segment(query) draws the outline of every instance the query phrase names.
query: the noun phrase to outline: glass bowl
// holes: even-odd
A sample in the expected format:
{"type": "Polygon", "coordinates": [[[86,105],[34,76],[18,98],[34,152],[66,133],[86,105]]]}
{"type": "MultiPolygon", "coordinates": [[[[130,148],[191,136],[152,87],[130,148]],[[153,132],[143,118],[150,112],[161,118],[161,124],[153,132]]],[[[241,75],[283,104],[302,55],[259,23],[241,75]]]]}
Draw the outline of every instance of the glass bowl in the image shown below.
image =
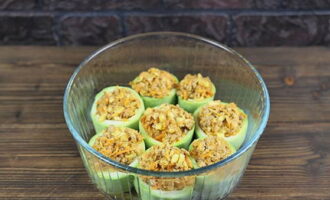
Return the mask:
{"type": "Polygon", "coordinates": [[[268,120],[270,104],[268,92],[262,77],[249,62],[233,50],[218,43],[192,34],[169,32],[155,32],[136,35],[117,40],[105,46],[93,53],[82,62],[73,74],[68,82],[64,97],[64,114],[67,125],[77,145],[84,164],[92,181],[105,196],[110,199],[203,199],[208,200],[225,198],[235,187],[243,174],[259,138],[262,134],[268,120]],[[180,172],[158,172],[144,170],[121,164],[104,156],[93,149],[87,143],[95,133],[89,113],[95,94],[105,87],[115,85],[127,86],[129,82],[141,72],[151,67],[158,67],[174,74],[180,79],[186,74],[190,73],[194,74],[201,73],[205,76],[209,76],[217,88],[216,98],[226,102],[234,102],[248,114],[249,122],[246,139],[238,151],[229,157],[217,163],[197,169],[180,172]],[[183,196],[176,192],[158,191],[154,195],[154,190],[146,185],[141,186],[136,179],[141,176],[148,177],[151,182],[154,178],[158,178],[170,185],[175,185],[175,181],[183,177],[190,177],[194,180],[187,194],[183,196]],[[115,183],[122,175],[126,175],[131,178],[115,183]]]}

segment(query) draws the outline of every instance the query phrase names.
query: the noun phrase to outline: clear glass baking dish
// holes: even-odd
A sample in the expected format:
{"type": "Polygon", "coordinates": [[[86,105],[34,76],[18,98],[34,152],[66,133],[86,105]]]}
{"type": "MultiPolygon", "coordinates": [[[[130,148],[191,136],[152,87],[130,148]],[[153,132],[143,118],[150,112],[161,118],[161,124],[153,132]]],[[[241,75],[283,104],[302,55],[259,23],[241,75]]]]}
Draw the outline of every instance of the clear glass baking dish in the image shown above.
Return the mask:
{"type": "Polygon", "coordinates": [[[77,145],[84,164],[91,179],[100,191],[104,193],[106,198],[111,199],[202,199],[208,200],[222,199],[232,192],[242,176],[259,139],[262,134],[268,120],[270,105],[268,92],[265,84],[260,75],[250,63],[235,51],[216,42],[192,34],[169,32],[156,32],[136,35],[117,40],[101,48],[93,53],[82,62],[72,75],[66,87],[64,98],[64,114],[67,125],[77,145]],[[217,90],[215,99],[219,99],[226,102],[234,102],[248,114],[249,122],[247,136],[241,148],[234,154],[224,160],[209,166],[184,172],[163,172],[147,171],[121,164],[110,159],[97,152],[86,143],[95,134],[89,113],[95,94],[105,87],[115,85],[126,85],[142,71],[151,67],[158,67],[166,70],[176,75],[179,79],[188,73],[201,73],[205,76],[209,76],[216,86],[217,90]],[[187,194],[183,196],[175,192],[169,193],[165,191],[159,191],[156,195],[150,187],[142,186],[133,179],[140,176],[157,177],[172,184],[174,180],[183,177],[194,177],[195,181],[187,194]],[[124,183],[112,184],[123,175],[128,175],[132,177],[124,183]],[[119,192],[124,186],[126,192],[119,192]]]}

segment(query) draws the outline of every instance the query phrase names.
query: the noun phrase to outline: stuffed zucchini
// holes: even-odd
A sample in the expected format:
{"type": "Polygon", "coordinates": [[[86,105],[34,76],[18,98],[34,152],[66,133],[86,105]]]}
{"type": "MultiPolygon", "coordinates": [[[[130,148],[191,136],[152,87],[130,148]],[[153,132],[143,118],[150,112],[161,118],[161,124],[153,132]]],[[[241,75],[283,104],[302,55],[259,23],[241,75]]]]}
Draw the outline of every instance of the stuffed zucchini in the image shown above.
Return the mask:
{"type": "MultiPolygon", "coordinates": [[[[100,133],[92,137],[89,142],[89,145],[93,147],[97,151],[109,158],[118,162],[135,167],[137,166],[137,159],[141,154],[145,152],[145,146],[143,138],[141,134],[137,131],[133,129],[125,127],[117,127],[111,125],[100,133]]],[[[102,169],[96,173],[100,178],[105,180],[104,186],[106,186],[105,190],[111,193],[118,193],[118,194],[129,191],[130,188],[133,184],[133,177],[127,173],[120,172],[110,168],[109,166],[99,166],[98,169],[102,169]]],[[[101,163],[97,163],[95,164],[102,165],[101,163]]]]}
{"type": "MultiPolygon", "coordinates": [[[[142,200],[181,200],[190,199],[193,189],[195,178],[190,176],[180,177],[175,178],[169,177],[159,177],[137,176],[134,182],[135,190],[140,194],[142,200]]],[[[138,168],[155,171],[165,171],[169,172],[182,171],[193,169],[192,161],[189,155],[189,152],[184,149],[177,148],[167,144],[162,144],[160,145],[156,145],[147,150],[140,158],[138,165],[138,168]]]]}
{"type": "Polygon", "coordinates": [[[141,133],[145,139],[146,146],[150,147],[154,145],[158,145],[164,143],[168,143],[174,146],[187,149],[192,139],[194,131],[195,125],[194,119],[192,115],[184,110],[178,106],[173,105],[169,104],[163,104],[153,108],[148,108],[144,113],[140,119],[139,124],[139,128],[141,133]]]}
{"type": "Polygon", "coordinates": [[[92,108],[90,113],[96,133],[99,133],[110,125],[113,125],[138,129],[138,122],[140,117],[144,111],[144,105],[142,100],[138,94],[133,90],[127,87],[116,86],[112,86],[104,89],[96,95],[92,108]]]}
{"type": "Polygon", "coordinates": [[[139,93],[142,98],[144,102],[145,107],[154,107],[164,103],[175,104],[177,100],[176,99],[176,87],[178,83],[178,79],[172,74],[166,71],[155,68],[151,68],[146,71],[140,73],[134,80],[130,82],[131,87],[137,92],[139,93]]]}
{"type": "Polygon", "coordinates": [[[232,145],[228,142],[222,137],[215,135],[216,136],[211,136],[197,139],[193,141],[189,147],[189,152],[194,161],[193,163],[195,168],[204,167],[213,164],[222,160],[226,158],[236,152],[236,150],[233,145],[232,145]]]}
{"type": "Polygon", "coordinates": [[[189,74],[184,77],[184,79],[180,81],[177,92],[179,105],[187,111],[192,113],[199,107],[213,100],[216,92],[216,89],[214,85],[208,77],[204,77],[200,74],[194,75],[189,74]]]}
{"type": "MultiPolygon", "coordinates": [[[[193,162],[194,168],[198,168],[207,166],[213,164],[222,160],[228,157],[236,152],[235,148],[228,142],[222,137],[218,136],[211,136],[203,138],[197,139],[192,142],[189,148],[189,152],[192,158],[193,162]]],[[[227,187],[222,187],[226,182],[227,173],[223,177],[218,173],[212,173],[214,174],[206,174],[202,176],[196,176],[196,182],[194,192],[194,197],[198,199],[207,199],[211,200],[220,198],[224,196],[222,189],[227,187]]]]}
{"type": "Polygon", "coordinates": [[[195,111],[194,116],[196,123],[196,134],[198,138],[201,138],[212,135],[218,135],[222,137],[234,146],[237,151],[245,140],[248,124],[248,118],[244,111],[239,108],[235,103],[226,103],[216,100],[217,101],[212,101],[205,105],[199,108],[195,111]]]}

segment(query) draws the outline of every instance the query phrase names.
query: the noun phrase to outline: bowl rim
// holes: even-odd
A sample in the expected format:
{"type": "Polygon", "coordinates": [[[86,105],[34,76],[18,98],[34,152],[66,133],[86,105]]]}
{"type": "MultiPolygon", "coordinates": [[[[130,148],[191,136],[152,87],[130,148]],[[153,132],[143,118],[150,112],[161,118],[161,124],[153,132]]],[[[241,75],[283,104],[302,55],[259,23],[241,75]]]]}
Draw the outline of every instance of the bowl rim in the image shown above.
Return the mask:
{"type": "Polygon", "coordinates": [[[259,73],[251,63],[234,50],[224,45],[217,42],[197,35],[179,32],[148,32],[125,37],[114,41],[100,48],[93,52],[82,61],[75,70],[68,81],[63,99],[63,108],[65,121],[71,134],[78,144],[102,161],[119,169],[133,173],[146,176],[167,177],[177,177],[201,174],[209,171],[213,169],[221,167],[240,157],[244,153],[254,146],[262,134],[266,126],[269,117],[270,107],[270,100],[268,91],[265,83],[259,73]],[[161,36],[159,35],[185,37],[197,40],[219,48],[243,60],[247,66],[254,72],[262,88],[263,95],[265,99],[264,104],[264,110],[260,125],[256,131],[256,134],[235,153],[225,159],[211,165],[186,171],[171,172],[157,171],[153,171],[141,169],[122,164],[107,157],[98,152],[89,145],[80,135],[77,130],[73,127],[73,123],[67,111],[68,109],[68,97],[74,80],[81,69],[90,61],[101,53],[108,49],[125,42],[139,38],[142,38],[152,36],[161,36]]]}

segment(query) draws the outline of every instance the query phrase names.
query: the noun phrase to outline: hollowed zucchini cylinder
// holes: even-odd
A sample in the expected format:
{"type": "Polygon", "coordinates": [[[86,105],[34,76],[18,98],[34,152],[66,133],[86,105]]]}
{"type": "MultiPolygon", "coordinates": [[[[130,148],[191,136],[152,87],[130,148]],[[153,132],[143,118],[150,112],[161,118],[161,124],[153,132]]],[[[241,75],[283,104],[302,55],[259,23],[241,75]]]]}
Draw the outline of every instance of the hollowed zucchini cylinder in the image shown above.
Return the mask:
{"type": "Polygon", "coordinates": [[[178,100],[178,104],[187,111],[192,113],[199,107],[213,100],[216,92],[216,89],[214,85],[208,77],[204,77],[200,74],[195,75],[187,74],[180,82],[177,90],[178,100]]]}
{"type": "MultiPolygon", "coordinates": [[[[186,200],[190,199],[193,189],[195,178],[191,176],[179,177],[175,178],[171,177],[157,177],[141,176],[137,176],[134,182],[135,189],[140,195],[142,200],[186,200]]],[[[141,157],[138,164],[138,168],[155,171],[168,171],[166,172],[183,171],[193,169],[192,162],[188,152],[184,149],[182,149],[165,144],[156,145],[147,150],[141,157]]]]}
{"type": "MultiPolygon", "coordinates": [[[[192,142],[189,148],[189,152],[191,156],[193,161],[193,165],[195,169],[213,164],[222,160],[228,157],[236,152],[235,148],[228,142],[222,137],[218,136],[210,136],[203,138],[197,139],[192,142]]],[[[225,195],[224,189],[226,189],[227,180],[229,175],[226,173],[222,175],[219,171],[214,170],[207,174],[201,175],[196,177],[196,182],[194,190],[194,197],[197,199],[207,199],[211,200],[216,199],[225,195]]]]}
{"type": "Polygon", "coordinates": [[[213,101],[199,108],[195,111],[194,116],[196,123],[196,134],[198,138],[201,138],[209,136],[216,135],[223,137],[223,138],[234,146],[237,151],[245,140],[248,124],[248,118],[244,111],[239,108],[236,104],[232,103],[227,103],[216,100],[218,101],[213,101]]]}
{"type": "Polygon", "coordinates": [[[127,87],[117,86],[111,86],[104,89],[96,95],[92,107],[90,115],[96,132],[97,134],[109,126],[113,125],[138,129],[138,122],[140,117],[144,111],[144,105],[142,100],[138,94],[133,90],[127,87]]]}
{"type": "MultiPolygon", "coordinates": [[[[106,129],[92,137],[89,142],[89,145],[102,154],[107,157],[113,160],[133,167],[137,166],[138,162],[137,158],[145,152],[145,146],[144,142],[143,137],[139,132],[133,129],[125,127],[118,127],[111,125],[106,129]]],[[[100,184],[102,184],[105,190],[110,193],[117,194],[129,191],[129,190],[133,185],[133,181],[134,177],[128,173],[121,172],[110,167],[98,161],[95,165],[96,176],[98,176],[97,180],[100,180],[100,184]]]]}
{"type": "Polygon", "coordinates": [[[150,107],[154,107],[164,103],[175,104],[177,100],[176,95],[176,87],[178,83],[178,79],[172,74],[166,71],[155,68],[151,68],[146,71],[140,73],[134,80],[130,82],[131,87],[140,95],[144,102],[146,108],[150,107]]]}
{"type": "Polygon", "coordinates": [[[192,139],[195,127],[195,123],[192,115],[184,110],[178,106],[173,105],[169,104],[163,104],[153,108],[148,108],[144,113],[140,119],[139,124],[139,128],[142,135],[144,136],[147,147],[150,147],[154,145],[158,145],[164,143],[168,143],[174,146],[187,149],[192,139]]]}

